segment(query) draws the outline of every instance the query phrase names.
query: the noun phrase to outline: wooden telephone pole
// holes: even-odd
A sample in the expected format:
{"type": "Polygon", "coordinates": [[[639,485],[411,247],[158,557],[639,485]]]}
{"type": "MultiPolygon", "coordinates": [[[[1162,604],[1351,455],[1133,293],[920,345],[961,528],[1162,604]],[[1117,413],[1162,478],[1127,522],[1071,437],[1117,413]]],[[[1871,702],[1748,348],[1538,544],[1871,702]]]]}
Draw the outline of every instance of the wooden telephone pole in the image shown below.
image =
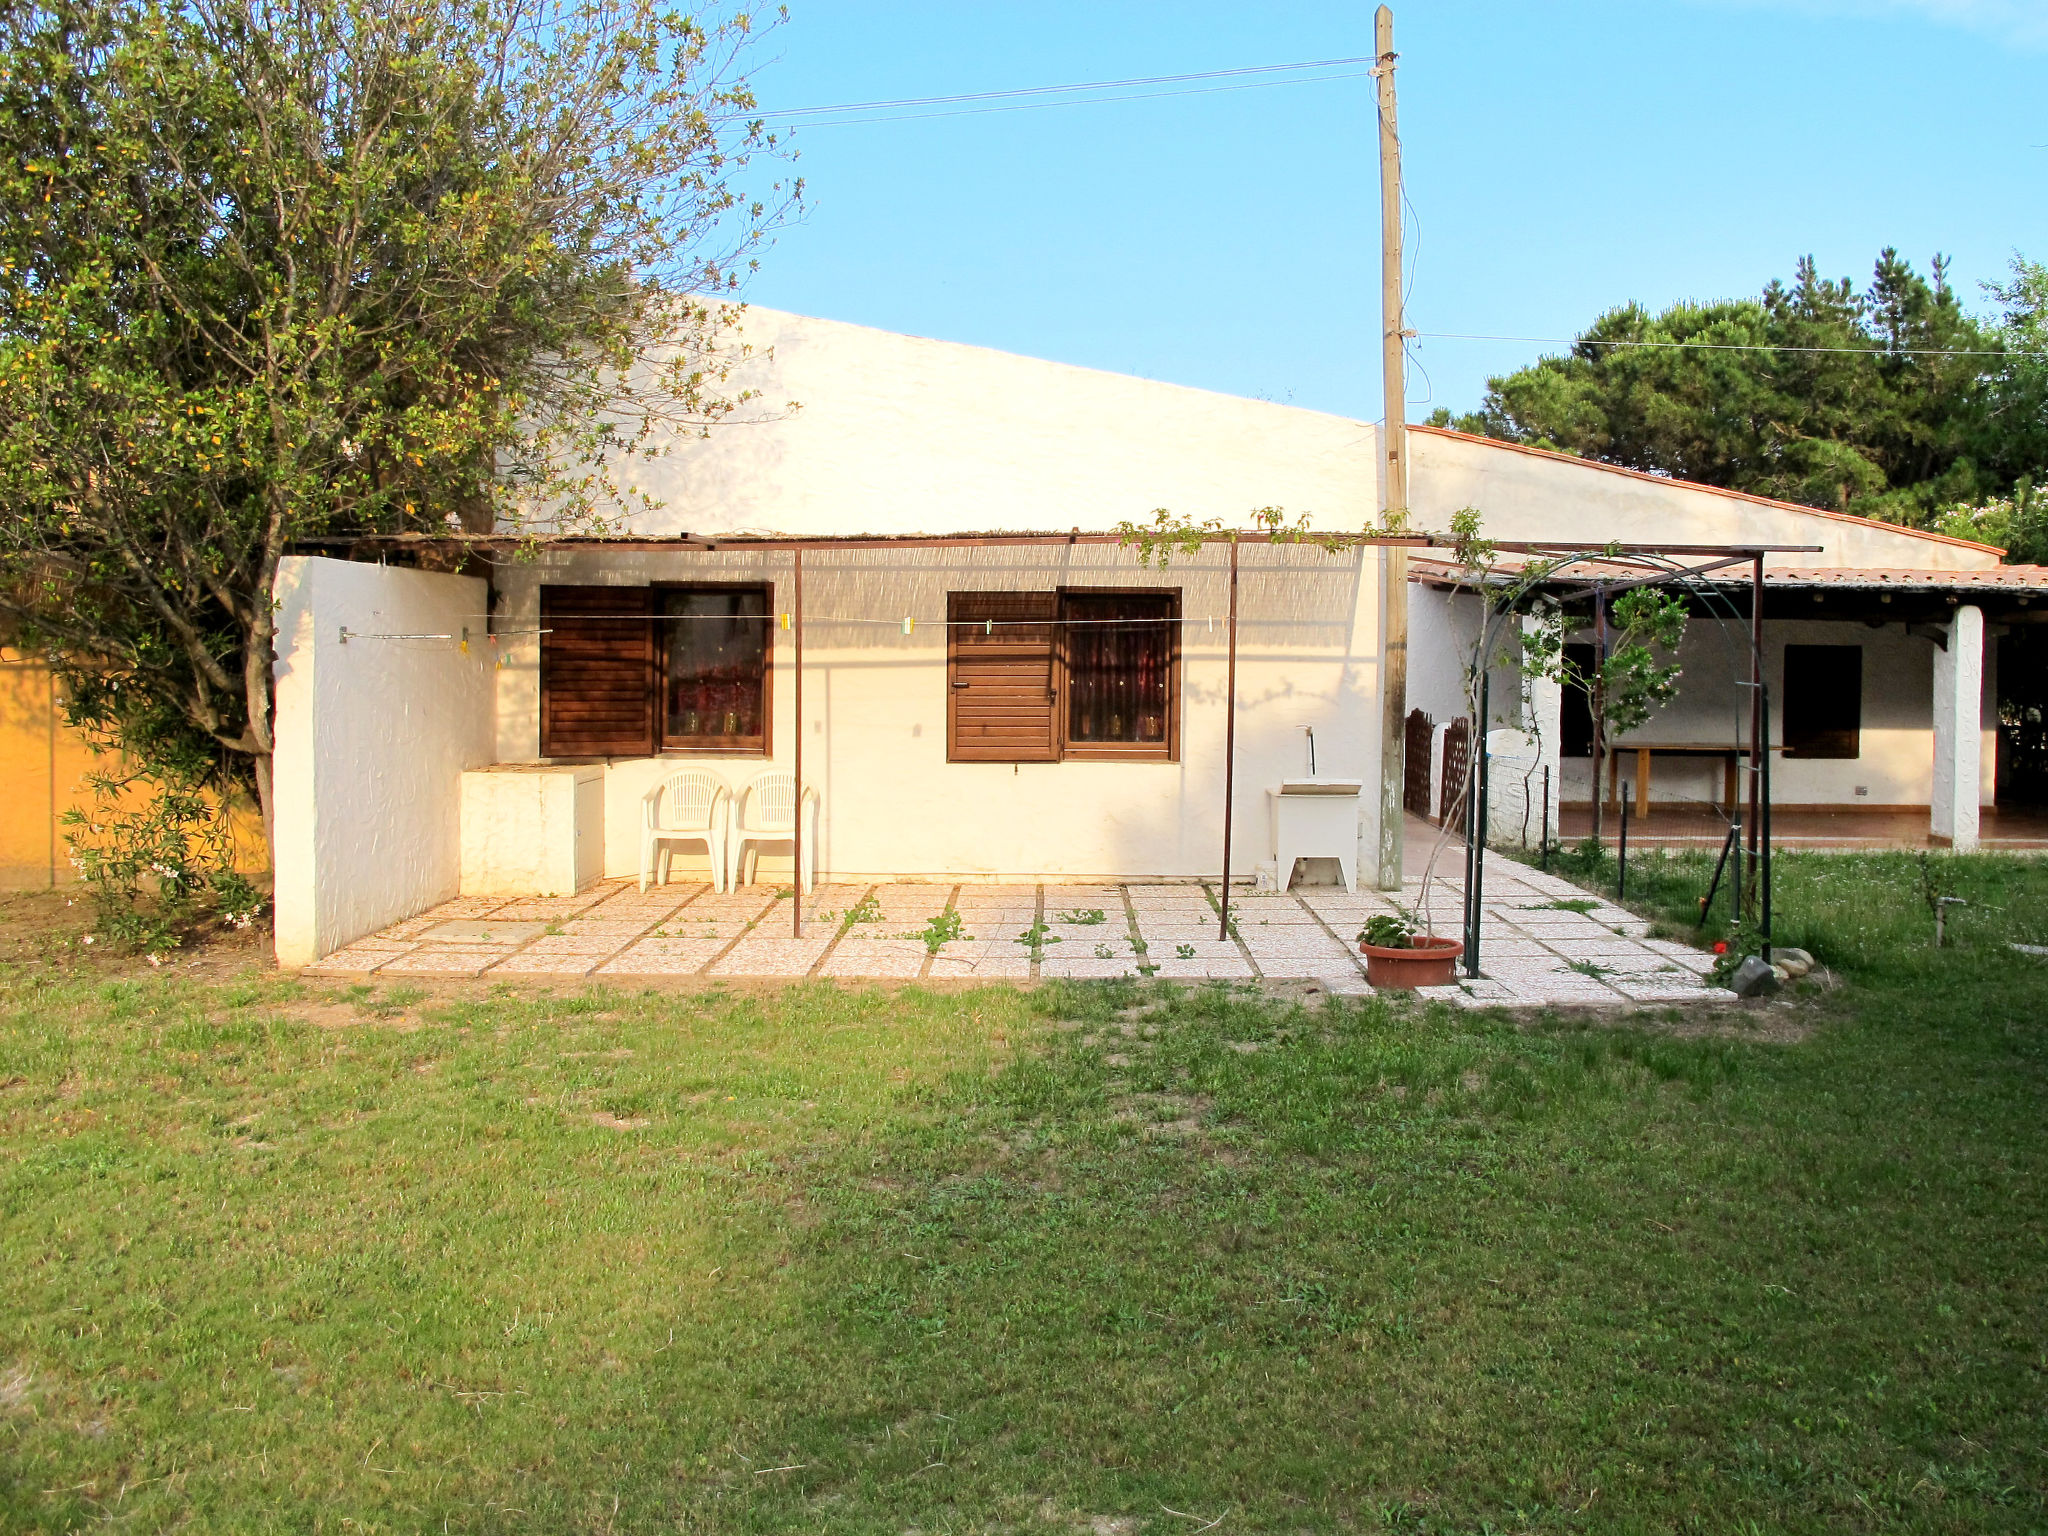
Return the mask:
{"type": "MultiPolygon", "coordinates": [[[[1406,528],[1408,513],[1402,275],[1402,233],[1400,146],[1397,128],[1392,10],[1380,4],[1375,16],[1382,229],[1382,317],[1384,493],[1381,524],[1390,532],[1406,528]]],[[[1377,883],[1381,890],[1400,890],[1403,877],[1408,595],[1407,550],[1381,546],[1382,745],[1377,883]]]]}

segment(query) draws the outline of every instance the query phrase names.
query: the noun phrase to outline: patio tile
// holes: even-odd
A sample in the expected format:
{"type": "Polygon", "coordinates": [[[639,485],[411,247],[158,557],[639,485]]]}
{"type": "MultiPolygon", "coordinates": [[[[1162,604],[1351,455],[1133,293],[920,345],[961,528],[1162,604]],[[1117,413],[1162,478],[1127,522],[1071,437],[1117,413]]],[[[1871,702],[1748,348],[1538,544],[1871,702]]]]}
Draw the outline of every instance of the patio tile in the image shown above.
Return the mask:
{"type": "MultiPolygon", "coordinates": [[[[1546,938],[1542,941],[1556,952],[1568,959],[1621,960],[1647,960],[1649,952],[1644,951],[1636,941],[1620,936],[1610,935],[1604,938],[1546,938]]],[[[1663,963],[1665,957],[1658,956],[1657,963],[1663,963]]]]}
{"type": "Polygon", "coordinates": [[[475,976],[505,956],[507,951],[500,949],[461,949],[451,948],[436,950],[416,950],[398,957],[379,968],[379,974],[434,974],[452,976],[475,976]]]}
{"type": "Polygon", "coordinates": [[[1040,976],[1050,978],[1085,979],[1104,979],[1138,976],[1137,959],[1129,957],[1118,959],[1102,959],[1091,956],[1049,958],[1040,965],[1040,976]]]}
{"type": "Polygon", "coordinates": [[[462,920],[439,923],[416,936],[423,942],[445,944],[514,946],[540,936],[548,925],[542,922],[499,922],[487,920],[462,920]]]}
{"type": "Polygon", "coordinates": [[[510,955],[493,968],[492,975],[509,974],[583,976],[589,974],[603,958],[601,954],[536,953],[529,949],[510,955]]]}
{"type": "Polygon", "coordinates": [[[1197,937],[1164,938],[1147,933],[1148,957],[1164,963],[1169,960],[1185,963],[1224,961],[1242,963],[1243,955],[1234,941],[1216,939],[1213,926],[1197,937]],[[1177,952],[1184,948],[1192,953],[1184,956],[1177,952]]]}
{"type": "Polygon", "coordinates": [[[1315,979],[1326,976],[1357,974],[1340,969],[1339,964],[1325,957],[1305,955],[1264,955],[1254,954],[1253,958],[1262,976],[1275,979],[1315,979]]]}
{"type": "Polygon", "coordinates": [[[1140,914],[1140,933],[1150,944],[1171,946],[1181,942],[1217,943],[1218,924],[1213,920],[1199,923],[1154,923],[1140,914]]]}
{"type": "Polygon", "coordinates": [[[653,921],[664,918],[681,909],[687,897],[683,892],[658,896],[651,893],[647,896],[629,895],[611,898],[588,909],[578,915],[586,919],[607,920],[624,920],[643,917],[653,921]]]}
{"type": "Polygon", "coordinates": [[[385,945],[360,942],[336,951],[304,968],[308,972],[322,973],[359,974],[371,972],[411,951],[415,947],[410,944],[385,945]]]}
{"type": "Polygon", "coordinates": [[[610,938],[622,945],[651,928],[654,924],[637,918],[628,920],[576,919],[560,924],[568,936],[596,938],[610,938]]]}
{"type": "Polygon", "coordinates": [[[521,956],[539,955],[556,957],[583,956],[602,957],[622,948],[625,941],[609,936],[588,934],[542,936],[517,953],[521,956]]]}
{"type": "Polygon", "coordinates": [[[641,941],[598,968],[598,973],[605,975],[663,975],[694,974],[702,970],[725,946],[719,941],[651,940],[641,941]]]}
{"type": "Polygon", "coordinates": [[[552,922],[580,915],[599,902],[599,897],[593,894],[584,896],[507,901],[490,915],[496,921],[531,921],[552,922]]]}
{"type": "Polygon", "coordinates": [[[710,974],[729,976],[755,976],[800,978],[806,974],[832,940],[830,934],[804,938],[751,936],[742,940],[712,968],[710,974]]]}
{"type": "Polygon", "coordinates": [[[489,916],[505,903],[505,898],[458,898],[440,904],[418,915],[422,918],[431,918],[441,922],[489,916]]]}
{"type": "Polygon", "coordinates": [[[996,953],[977,960],[941,956],[934,959],[928,975],[933,979],[1020,980],[1030,976],[1029,958],[1021,952],[1008,956],[996,953]]]}
{"type": "Polygon", "coordinates": [[[1082,924],[1053,922],[1049,917],[1047,921],[1047,934],[1056,936],[1066,943],[1091,948],[1095,943],[1106,942],[1128,944],[1129,928],[1120,910],[1112,917],[1107,914],[1101,924],[1082,924]]]}
{"type": "Polygon", "coordinates": [[[832,952],[821,969],[822,975],[917,976],[922,971],[927,955],[924,945],[894,941],[872,941],[842,940],[832,952]]]}

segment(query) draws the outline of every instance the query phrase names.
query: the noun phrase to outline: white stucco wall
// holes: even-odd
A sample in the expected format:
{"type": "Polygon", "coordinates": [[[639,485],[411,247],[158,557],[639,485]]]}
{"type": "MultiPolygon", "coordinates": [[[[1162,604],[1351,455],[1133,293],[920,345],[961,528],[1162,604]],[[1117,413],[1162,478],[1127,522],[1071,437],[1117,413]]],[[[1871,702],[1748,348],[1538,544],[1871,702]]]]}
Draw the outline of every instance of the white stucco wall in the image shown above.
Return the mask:
{"type": "Polygon", "coordinates": [[[1147,520],[1155,507],[1245,527],[1252,509],[1273,504],[1314,515],[1315,527],[1361,530],[1377,511],[1375,427],[1333,415],[761,308],[746,309],[739,330],[754,352],[726,387],[758,391],[758,398],[705,438],[680,438],[663,458],[620,465],[622,482],[665,503],[628,521],[640,533],[768,531],[796,534],[1107,530],[1123,520],[1147,520]]]}
{"type": "MultiPolygon", "coordinates": [[[[806,552],[805,559],[805,778],[823,797],[821,868],[831,877],[942,875],[1190,876],[1215,873],[1220,864],[1227,596],[1224,549],[1146,571],[1130,553],[1100,545],[1054,549],[1006,548],[806,552]],[[946,592],[1054,588],[1060,586],[1180,586],[1184,619],[1179,762],[947,763],[946,592]],[[900,633],[905,614],[918,620],[911,635],[900,633]]],[[[1378,784],[1376,554],[1251,545],[1242,551],[1235,807],[1239,872],[1272,855],[1264,791],[1307,770],[1306,727],[1315,728],[1318,772],[1378,784]]],[[[774,582],[776,611],[790,607],[789,553],[739,552],[557,553],[500,571],[500,629],[535,629],[539,584],[758,579],[774,582]]],[[[607,779],[608,873],[636,873],[639,797],[657,776],[686,761],[712,767],[736,790],[768,763],[761,758],[670,757],[613,761],[607,779]]],[[[499,646],[497,756],[530,760],[538,751],[538,638],[511,633],[499,646]]],[[[773,764],[793,767],[794,711],[791,634],[774,629],[773,764]]],[[[1369,793],[1359,834],[1368,849],[1378,836],[1369,793]]]]}
{"type": "Polygon", "coordinates": [[[311,557],[285,559],[277,578],[275,931],[278,961],[287,967],[310,963],[353,939],[457,894],[460,876],[459,789],[461,771],[491,760],[494,743],[490,646],[483,641],[486,583],[477,579],[311,557]],[[459,635],[465,625],[473,635],[466,654],[459,640],[385,640],[368,635],[459,635]],[[340,639],[344,627],[362,638],[340,639]]]}
{"type": "Polygon", "coordinates": [[[1861,519],[1704,488],[1431,428],[1410,430],[1412,507],[1416,527],[1445,530],[1453,513],[1468,506],[1479,510],[1485,537],[1516,541],[1559,540],[1656,544],[1810,544],[1822,546],[1822,553],[1770,556],[1768,563],[1781,566],[1848,566],[1948,570],[1996,567],[2000,556],[1987,547],[1861,519]]]}

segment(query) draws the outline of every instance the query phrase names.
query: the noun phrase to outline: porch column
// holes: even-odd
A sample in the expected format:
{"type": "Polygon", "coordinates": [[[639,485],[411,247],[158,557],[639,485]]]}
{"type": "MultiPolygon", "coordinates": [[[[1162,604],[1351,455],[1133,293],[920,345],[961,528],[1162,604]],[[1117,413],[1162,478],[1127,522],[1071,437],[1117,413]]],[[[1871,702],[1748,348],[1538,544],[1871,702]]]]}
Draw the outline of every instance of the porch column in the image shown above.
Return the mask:
{"type": "MultiPolygon", "coordinates": [[[[1540,829],[1547,840],[1556,842],[1558,831],[1558,806],[1562,793],[1560,747],[1562,707],[1562,686],[1559,680],[1545,676],[1526,678],[1528,718],[1523,721],[1523,729],[1536,739],[1537,761],[1531,781],[1532,798],[1536,800],[1537,821],[1544,814],[1541,803],[1542,786],[1547,769],[1551,789],[1547,825],[1540,829]]],[[[1521,621],[1523,636],[1529,636],[1540,628],[1538,619],[1525,616],[1521,621]]]]}
{"type": "Polygon", "coordinates": [[[1955,851],[1973,851],[1978,847],[1981,756],[1982,688],[1984,624],[1980,608],[1962,605],[1955,610],[1944,647],[1934,652],[1934,754],[1930,828],[1933,837],[1946,839],[1955,851]]]}

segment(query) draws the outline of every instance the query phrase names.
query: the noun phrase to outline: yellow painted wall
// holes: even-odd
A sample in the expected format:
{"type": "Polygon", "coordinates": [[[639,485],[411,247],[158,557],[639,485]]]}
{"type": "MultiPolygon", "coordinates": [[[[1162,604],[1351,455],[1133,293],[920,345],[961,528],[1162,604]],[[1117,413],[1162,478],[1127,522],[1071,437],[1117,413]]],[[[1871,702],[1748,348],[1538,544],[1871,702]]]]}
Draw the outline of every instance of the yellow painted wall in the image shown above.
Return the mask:
{"type": "MultiPolygon", "coordinates": [[[[59,818],[74,805],[89,807],[93,798],[85,780],[96,758],[84,739],[64,724],[60,691],[45,665],[10,648],[0,647],[0,890],[38,889],[76,880],[59,818]]],[[[247,872],[264,868],[262,829],[253,813],[238,809],[234,822],[237,865],[247,872]]]]}

